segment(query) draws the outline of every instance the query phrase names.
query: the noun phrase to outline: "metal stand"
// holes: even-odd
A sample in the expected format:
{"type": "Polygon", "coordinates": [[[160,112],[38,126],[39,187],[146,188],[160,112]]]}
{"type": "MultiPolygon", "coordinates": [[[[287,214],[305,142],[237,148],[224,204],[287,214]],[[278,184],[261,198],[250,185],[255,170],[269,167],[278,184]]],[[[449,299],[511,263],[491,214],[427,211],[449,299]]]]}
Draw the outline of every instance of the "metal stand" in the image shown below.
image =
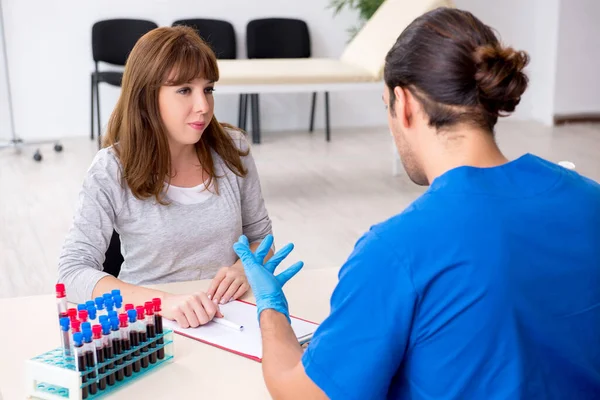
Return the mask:
{"type": "MultiPolygon", "coordinates": [[[[56,140],[33,141],[27,142],[16,136],[14,125],[14,121],[12,105],[12,100],[10,84],[7,51],[4,26],[4,20],[2,6],[2,1],[0,1],[0,32],[2,39],[2,45],[5,70],[5,76],[7,88],[8,103],[9,119],[10,123],[11,139],[6,142],[0,142],[0,149],[10,148],[14,148],[18,154],[21,152],[22,147],[36,145],[54,143],[54,150],[60,153],[63,149],[62,145],[56,140]]],[[[38,162],[42,160],[42,155],[37,148],[32,158],[38,162]]]]}

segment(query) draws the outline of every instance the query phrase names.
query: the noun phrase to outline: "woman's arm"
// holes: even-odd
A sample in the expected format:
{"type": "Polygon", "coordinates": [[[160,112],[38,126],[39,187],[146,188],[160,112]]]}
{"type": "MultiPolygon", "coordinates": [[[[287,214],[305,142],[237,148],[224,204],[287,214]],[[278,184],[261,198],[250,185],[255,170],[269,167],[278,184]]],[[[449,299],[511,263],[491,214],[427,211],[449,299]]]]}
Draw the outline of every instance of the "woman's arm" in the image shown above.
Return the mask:
{"type": "Polygon", "coordinates": [[[116,218],[123,205],[124,191],[119,182],[119,164],[114,154],[108,149],[103,149],[97,153],[88,171],[79,194],[79,198],[75,211],[72,225],[65,239],[58,263],[58,280],[65,284],[68,300],[75,303],[82,303],[92,298],[94,289],[97,282],[109,275],[103,271],[103,264],[113,231],[116,218]]]}
{"type": "Polygon", "coordinates": [[[105,293],[109,293],[114,289],[119,289],[123,298],[124,303],[131,303],[135,305],[142,305],[147,301],[157,298],[161,298],[162,308],[161,315],[167,319],[176,321],[182,328],[195,327],[208,323],[215,317],[223,317],[217,305],[211,301],[205,293],[201,292],[183,295],[177,295],[153,289],[146,288],[126,283],[112,276],[106,276],[98,281],[95,286],[93,292],[93,297],[100,297],[105,293]]]}

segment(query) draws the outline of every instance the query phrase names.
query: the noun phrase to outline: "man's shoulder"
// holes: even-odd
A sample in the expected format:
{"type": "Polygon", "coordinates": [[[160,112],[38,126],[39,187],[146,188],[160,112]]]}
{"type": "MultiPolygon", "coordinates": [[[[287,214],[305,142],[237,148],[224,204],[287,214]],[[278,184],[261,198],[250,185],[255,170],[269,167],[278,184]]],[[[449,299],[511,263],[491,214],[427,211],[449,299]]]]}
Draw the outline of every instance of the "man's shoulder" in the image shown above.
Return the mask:
{"type": "Polygon", "coordinates": [[[403,243],[410,242],[418,242],[423,239],[422,235],[427,235],[429,230],[439,224],[438,215],[444,212],[444,206],[440,201],[439,195],[428,191],[415,200],[401,212],[383,221],[372,226],[371,229],[377,236],[384,240],[392,240],[396,243],[398,239],[403,239],[403,243]]]}

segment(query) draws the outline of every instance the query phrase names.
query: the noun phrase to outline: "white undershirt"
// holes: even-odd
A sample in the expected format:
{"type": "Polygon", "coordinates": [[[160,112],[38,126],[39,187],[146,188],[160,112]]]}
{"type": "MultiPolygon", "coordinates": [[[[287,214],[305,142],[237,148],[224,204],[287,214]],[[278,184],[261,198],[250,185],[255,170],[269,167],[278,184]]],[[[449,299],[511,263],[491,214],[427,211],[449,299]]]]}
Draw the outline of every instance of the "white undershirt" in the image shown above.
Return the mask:
{"type": "MultiPolygon", "coordinates": [[[[164,190],[166,190],[166,197],[170,200],[184,205],[199,204],[205,201],[215,194],[211,191],[207,189],[205,183],[203,183],[194,187],[182,187],[171,185],[167,187],[166,182],[164,185],[164,190]]],[[[211,187],[212,189],[212,182],[211,187]]]]}

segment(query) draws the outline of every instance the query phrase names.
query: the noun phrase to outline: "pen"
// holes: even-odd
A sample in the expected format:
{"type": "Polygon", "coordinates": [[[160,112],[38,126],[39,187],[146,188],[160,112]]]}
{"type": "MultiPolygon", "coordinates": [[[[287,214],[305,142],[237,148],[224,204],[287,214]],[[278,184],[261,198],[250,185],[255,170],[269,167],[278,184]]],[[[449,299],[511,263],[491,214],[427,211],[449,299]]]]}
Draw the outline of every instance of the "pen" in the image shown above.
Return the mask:
{"type": "Polygon", "coordinates": [[[311,333],[298,337],[298,340],[301,346],[302,345],[308,343],[311,341],[314,334],[315,333],[311,333]]]}
{"type": "Polygon", "coordinates": [[[215,317],[212,321],[218,324],[237,330],[242,331],[243,329],[243,325],[238,324],[223,318],[215,317]]]}

